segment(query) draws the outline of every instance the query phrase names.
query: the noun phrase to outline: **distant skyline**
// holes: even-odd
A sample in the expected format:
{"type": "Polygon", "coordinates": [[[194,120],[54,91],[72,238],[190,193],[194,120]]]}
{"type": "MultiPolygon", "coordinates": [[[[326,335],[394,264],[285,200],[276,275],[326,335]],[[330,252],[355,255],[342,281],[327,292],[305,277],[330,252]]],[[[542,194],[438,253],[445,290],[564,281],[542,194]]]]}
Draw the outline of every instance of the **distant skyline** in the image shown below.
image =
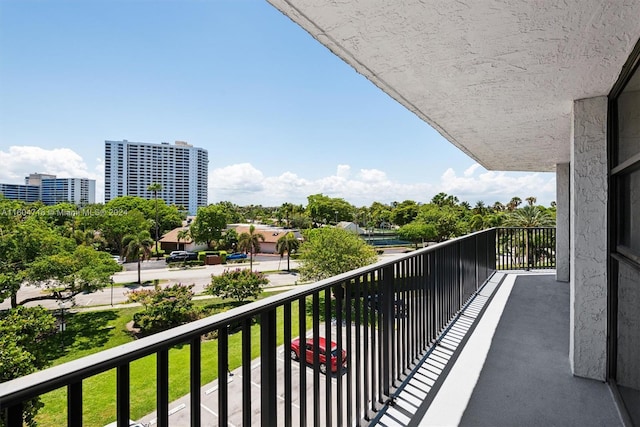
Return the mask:
{"type": "Polygon", "coordinates": [[[486,171],[422,121],[352,69],[269,4],[259,0],[176,1],[118,0],[0,0],[0,183],[24,183],[24,177],[33,172],[96,179],[96,201],[104,199],[104,140],[124,140],[153,143],[183,141],[209,151],[209,202],[230,201],[239,205],[278,206],[285,202],[307,205],[306,196],[319,193],[342,198],[356,206],[412,200],[424,203],[441,191],[473,204],[480,200],[488,204],[533,196],[544,206],[555,200],[555,174],[486,171]]]}

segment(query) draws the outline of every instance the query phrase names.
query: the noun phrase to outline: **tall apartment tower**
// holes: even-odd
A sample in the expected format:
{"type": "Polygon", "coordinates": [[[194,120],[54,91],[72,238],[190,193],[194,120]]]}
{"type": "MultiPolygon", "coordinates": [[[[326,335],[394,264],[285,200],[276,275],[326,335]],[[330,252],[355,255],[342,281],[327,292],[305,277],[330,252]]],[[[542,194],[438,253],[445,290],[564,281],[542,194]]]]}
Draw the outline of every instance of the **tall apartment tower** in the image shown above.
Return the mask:
{"type": "Polygon", "coordinates": [[[195,147],[182,141],[176,141],[174,145],[164,142],[159,144],[124,141],[105,141],[105,203],[118,196],[129,195],[152,199],[154,194],[146,188],[154,182],[163,185],[157,196],[167,203],[185,207],[190,214],[196,214],[198,207],[207,205],[208,193],[208,154],[206,150],[195,147]]]}

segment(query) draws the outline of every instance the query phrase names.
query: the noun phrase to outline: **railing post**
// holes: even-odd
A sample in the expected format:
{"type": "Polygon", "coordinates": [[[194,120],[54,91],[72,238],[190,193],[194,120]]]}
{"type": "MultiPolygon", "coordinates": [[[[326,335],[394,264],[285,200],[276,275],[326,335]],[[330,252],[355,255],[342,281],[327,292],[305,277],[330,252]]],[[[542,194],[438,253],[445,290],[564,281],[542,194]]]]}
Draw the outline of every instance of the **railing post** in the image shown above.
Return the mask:
{"type": "Polygon", "coordinates": [[[168,427],[169,423],[169,417],[168,413],[169,403],[169,353],[168,349],[163,349],[157,352],[156,375],[156,380],[157,384],[156,388],[157,416],[157,425],[160,427],[168,427]]]}
{"type": "Polygon", "coordinates": [[[67,423],[68,427],[82,426],[82,381],[78,381],[67,386],[67,407],[68,421],[67,423]]]}
{"type": "Polygon", "coordinates": [[[387,397],[391,395],[392,391],[391,389],[393,380],[393,360],[392,356],[394,344],[394,312],[394,266],[385,266],[382,272],[383,274],[381,298],[382,322],[382,355],[381,366],[383,393],[387,397]]]}
{"type": "Polygon", "coordinates": [[[228,425],[228,385],[227,378],[229,370],[228,357],[228,345],[229,325],[226,325],[218,329],[218,410],[218,417],[219,425],[228,425]]]}
{"type": "Polygon", "coordinates": [[[201,397],[200,393],[201,387],[201,337],[198,336],[191,339],[190,346],[190,395],[191,427],[199,427],[201,424],[201,397]]]}
{"type": "Polygon", "coordinates": [[[5,422],[7,426],[21,426],[23,423],[23,406],[22,402],[21,402],[7,408],[6,413],[0,414],[5,418],[5,422]]]}
{"type": "Polygon", "coordinates": [[[261,424],[264,426],[277,424],[277,393],[274,391],[277,390],[276,357],[276,348],[277,344],[276,335],[276,313],[274,308],[261,314],[260,329],[261,361],[261,424]]]}
{"type": "Polygon", "coordinates": [[[117,368],[117,401],[116,405],[117,417],[117,427],[129,427],[130,411],[130,367],[128,363],[125,363],[117,368]]]}

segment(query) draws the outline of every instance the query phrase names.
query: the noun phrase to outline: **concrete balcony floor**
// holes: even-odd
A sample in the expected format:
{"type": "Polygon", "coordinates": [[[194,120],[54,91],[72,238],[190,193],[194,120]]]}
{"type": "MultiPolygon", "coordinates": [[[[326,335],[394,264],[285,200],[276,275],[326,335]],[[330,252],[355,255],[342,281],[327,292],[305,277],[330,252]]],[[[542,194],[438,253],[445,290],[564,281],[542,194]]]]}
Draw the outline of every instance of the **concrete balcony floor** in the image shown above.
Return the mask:
{"type": "MultiPolygon", "coordinates": [[[[466,338],[460,338],[459,351],[451,352],[451,360],[440,366],[442,375],[429,384],[420,379],[420,369],[406,380],[407,387],[401,392],[397,404],[376,420],[376,425],[445,426],[623,426],[622,422],[608,386],[603,382],[575,377],[571,373],[569,358],[569,284],[555,281],[555,274],[517,273],[498,273],[494,278],[494,288],[487,288],[479,294],[487,299],[485,310],[475,322],[466,338]],[[402,404],[411,400],[402,398],[402,392],[420,396],[420,390],[428,395],[419,407],[402,404]],[[403,421],[401,416],[394,416],[393,412],[408,416],[409,422],[403,421]]],[[[427,368],[433,372],[433,364],[427,368]]]]}

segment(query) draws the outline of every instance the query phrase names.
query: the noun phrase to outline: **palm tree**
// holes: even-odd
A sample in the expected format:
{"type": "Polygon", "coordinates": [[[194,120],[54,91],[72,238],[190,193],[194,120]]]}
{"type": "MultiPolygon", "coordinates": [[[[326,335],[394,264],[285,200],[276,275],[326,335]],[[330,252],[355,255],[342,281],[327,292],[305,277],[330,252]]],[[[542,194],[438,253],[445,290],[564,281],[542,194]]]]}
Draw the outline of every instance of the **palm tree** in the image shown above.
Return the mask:
{"type": "Polygon", "coordinates": [[[290,271],[290,256],[291,252],[296,250],[300,247],[300,242],[295,236],[292,232],[287,232],[286,234],[279,238],[276,244],[276,251],[280,254],[281,259],[285,252],[287,253],[287,271],[290,271]]]}
{"type": "Polygon", "coordinates": [[[131,260],[135,257],[138,263],[138,284],[141,284],[141,259],[148,259],[151,253],[151,248],[153,244],[153,240],[152,240],[149,232],[145,230],[137,233],[138,234],[129,234],[123,237],[122,245],[125,249],[124,255],[127,260],[131,260]]]}
{"type": "Polygon", "coordinates": [[[507,205],[507,209],[510,211],[515,211],[521,203],[522,201],[519,197],[515,196],[517,197],[513,197],[509,203],[507,205]]]}
{"type": "Polygon", "coordinates": [[[532,206],[536,203],[537,199],[536,197],[530,196],[526,198],[525,199],[530,207],[532,206]]]}
{"type": "Polygon", "coordinates": [[[252,270],[252,264],[253,258],[253,254],[260,251],[260,241],[264,242],[265,238],[263,234],[255,232],[255,226],[251,225],[248,232],[242,232],[238,238],[238,248],[246,252],[250,252],[250,270],[252,270]]]}
{"type": "Polygon", "coordinates": [[[555,226],[555,220],[545,209],[537,206],[527,205],[511,213],[505,221],[505,226],[514,227],[522,227],[526,228],[555,226]]]}
{"type": "Polygon", "coordinates": [[[155,248],[156,256],[159,257],[158,252],[159,229],[158,206],[158,202],[157,195],[158,191],[162,190],[162,185],[158,183],[151,183],[147,188],[148,191],[152,191],[154,193],[155,205],[155,248]]]}
{"type": "Polygon", "coordinates": [[[502,212],[505,208],[505,207],[501,202],[497,201],[493,204],[493,207],[492,207],[495,212],[502,212]]]}
{"type": "MultiPolygon", "coordinates": [[[[181,239],[182,240],[189,240],[191,236],[190,235],[190,230],[185,228],[181,230],[177,233],[178,249],[180,249],[179,247],[181,239]]],[[[183,248],[184,250],[184,245],[183,248]]]]}

